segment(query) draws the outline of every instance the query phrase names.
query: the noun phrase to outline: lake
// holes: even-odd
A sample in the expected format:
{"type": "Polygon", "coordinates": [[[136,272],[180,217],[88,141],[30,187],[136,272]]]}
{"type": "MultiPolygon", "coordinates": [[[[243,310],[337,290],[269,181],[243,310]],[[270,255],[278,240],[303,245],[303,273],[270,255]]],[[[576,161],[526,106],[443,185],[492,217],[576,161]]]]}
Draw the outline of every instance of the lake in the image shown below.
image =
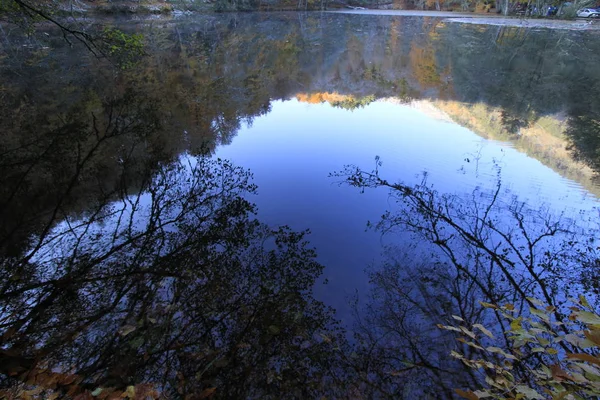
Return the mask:
{"type": "MultiPolygon", "coordinates": [[[[329,377],[303,389],[285,387],[285,382],[299,382],[316,367],[311,362],[325,354],[333,375],[341,369],[325,345],[351,336],[359,318],[377,314],[377,306],[391,308],[380,290],[395,279],[418,292],[426,281],[422,276],[401,274],[420,271],[421,264],[446,265],[454,233],[440,239],[454,224],[439,231],[434,211],[446,209],[466,230],[498,250],[508,243],[505,261],[532,295],[564,300],[567,286],[597,294],[589,277],[565,261],[562,281],[544,277],[548,254],[564,255],[563,243],[586,242],[598,226],[600,86],[600,32],[466,24],[428,16],[351,15],[334,13],[244,13],[81,21],[105,39],[110,26],[143,36],[144,54],[133,52],[125,40],[113,48],[98,40],[97,56],[80,44],[70,45],[48,27],[27,38],[15,30],[5,30],[1,50],[0,249],[3,265],[2,324],[4,349],[24,349],[13,364],[23,366],[41,349],[48,365],[73,365],[81,388],[126,387],[165,375],[160,387],[181,394],[194,393],[225,398],[251,398],[289,391],[291,398],[311,398],[325,391],[329,377]],[[373,172],[390,184],[351,184],[352,166],[373,172]],[[523,267],[513,265],[527,244],[545,261],[534,265],[534,251],[522,258],[523,267]],[[541,236],[539,243],[518,232],[522,221],[541,236]],[[561,217],[560,229],[545,236],[546,220],[561,217]],[[431,207],[418,203],[407,187],[419,188],[431,207]],[[374,228],[387,211],[405,216],[374,228]]],[[[516,302],[519,294],[504,288],[495,300],[516,302]]],[[[451,249],[469,260],[479,259],[460,243],[451,249]]],[[[393,390],[415,394],[417,378],[393,390]]],[[[577,253],[594,258],[592,244],[577,253]]],[[[422,327],[431,312],[411,321],[422,327]]],[[[361,343],[360,334],[347,344],[361,343]]]]}

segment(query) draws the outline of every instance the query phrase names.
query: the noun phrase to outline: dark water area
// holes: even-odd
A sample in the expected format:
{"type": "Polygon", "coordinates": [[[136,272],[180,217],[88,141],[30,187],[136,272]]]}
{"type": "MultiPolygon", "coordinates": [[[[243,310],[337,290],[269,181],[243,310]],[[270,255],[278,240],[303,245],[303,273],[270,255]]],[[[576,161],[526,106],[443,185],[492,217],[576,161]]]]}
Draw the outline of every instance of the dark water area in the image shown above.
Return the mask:
{"type": "MultiPolygon", "coordinates": [[[[423,395],[453,397],[449,388],[470,385],[478,379],[456,373],[459,364],[439,356],[455,343],[436,330],[431,316],[442,319],[455,312],[455,305],[477,320],[473,305],[447,296],[454,266],[473,272],[469,279],[485,276],[489,290],[466,290],[464,298],[515,302],[529,295],[565,300],[572,289],[598,295],[593,239],[598,222],[597,172],[600,168],[600,33],[451,23],[439,18],[295,13],[244,14],[190,15],[174,18],[85,21],[91,31],[100,33],[110,25],[143,36],[145,54],[134,54],[125,47],[103,47],[106,57],[97,57],[82,45],[69,46],[56,31],[42,29],[27,38],[18,30],[5,28],[0,49],[0,209],[0,359],[3,390],[24,390],[18,382],[43,388],[36,395],[123,392],[133,386],[139,395],[205,398],[346,398],[423,395]],[[473,236],[502,255],[488,271],[479,249],[471,249],[473,236]],[[376,351],[365,351],[377,335],[398,334],[376,351]],[[398,374],[398,364],[429,366],[434,358],[437,368],[398,374]],[[348,165],[407,186],[390,188],[348,165]],[[436,209],[458,222],[441,229],[436,209]],[[504,264],[510,264],[512,273],[506,284],[504,264]],[[438,383],[427,390],[420,385],[433,379],[438,383]],[[416,330],[421,340],[404,342],[416,330]]],[[[470,285],[456,282],[458,292],[470,285]]]]}

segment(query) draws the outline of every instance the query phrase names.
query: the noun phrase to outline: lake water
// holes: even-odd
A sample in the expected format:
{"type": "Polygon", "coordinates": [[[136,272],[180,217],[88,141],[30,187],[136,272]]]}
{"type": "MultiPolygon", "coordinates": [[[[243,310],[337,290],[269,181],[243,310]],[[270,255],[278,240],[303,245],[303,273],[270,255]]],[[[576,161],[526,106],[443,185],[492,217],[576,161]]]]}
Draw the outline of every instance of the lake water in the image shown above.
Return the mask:
{"type": "Polygon", "coordinates": [[[419,183],[426,171],[429,183],[442,193],[469,195],[477,186],[493,190],[497,182],[496,168],[500,169],[506,199],[516,196],[533,207],[547,206],[557,215],[564,211],[576,215],[581,211],[594,211],[599,201],[578,184],[562,177],[543,164],[516,150],[508,143],[484,139],[458,124],[439,118],[416,107],[383,100],[374,102],[363,108],[349,111],[323,104],[306,104],[295,99],[273,102],[270,114],[254,120],[252,127],[242,127],[231,144],[217,149],[216,156],[229,159],[253,171],[259,190],[256,199],[260,219],[273,225],[286,224],[297,230],[311,229],[311,241],[317,249],[322,263],[327,266],[324,275],[329,282],[319,296],[339,310],[347,309],[347,296],[358,290],[364,295],[368,288],[365,268],[379,262],[384,245],[395,241],[372,230],[366,230],[367,221],[376,222],[385,211],[393,207],[386,191],[360,193],[356,189],[338,186],[341,179],[328,176],[348,164],[356,164],[370,171],[375,165],[375,155],[382,160],[382,173],[386,178],[413,184],[419,183]]]}
{"type": "MultiPolygon", "coordinates": [[[[467,197],[492,193],[501,181],[499,203],[523,202],[527,209],[542,209],[588,228],[597,227],[599,187],[594,172],[600,168],[598,129],[600,102],[600,33],[464,24],[426,16],[349,15],[329,13],[251,13],[247,14],[187,15],[174,18],[87,21],[97,33],[111,25],[144,36],[145,54],[139,57],[118,49],[101,48],[109,58],[97,58],[81,46],[70,47],[51,30],[26,38],[13,31],[5,31],[0,56],[1,117],[0,172],[0,247],[6,269],[15,262],[26,272],[15,279],[42,282],[58,274],[75,286],[81,276],[102,276],[97,270],[83,268],[80,276],[69,270],[97,256],[99,271],[115,269],[114,276],[126,276],[123,265],[136,265],[142,257],[148,264],[177,253],[160,268],[189,265],[185,271],[202,270],[203,260],[220,259],[216,254],[236,254],[235,261],[249,256],[255,239],[244,245],[233,227],[219,220],[241,212],[227,190],[208,189],[192,195],[189,190],[233,177],[216,172],[194,178],[194,156],[204,154],[251,171],[257,193],[240,189],[241,196],[257,205],[256,219],[272,228],[287,225],[296,231],[311,230],[306,239],[324,268],[322,275],[315,273],[315,298],[336,309],[337,315],[350,330],[354,322],[349,299],[357,292],[362,299],[369,295],[371,273],[384,263],[389,245],[421,247],[413,236],[396,231],[387,235],[367,227],[367,221],[377,222],[386,211],[400,209],[385,188],[361,191],[344,183],[343,177],[331,175],[351,164],[371,172],[378,156],[380,175],[390,181],[416,186],[425,179],[438,193],[467,197]],[[210,247],[177,254],[194,234],[211,225],[210,247]],[[156,252],[147,257],[138,251],[146,248],[156,252]],[[188,163],[180,172],[173,172],[173,166],[188,163]],[[181,221],[175,215],[192,213],[181,221]],[[32,268],[34,261],[45,267],[32,268]]],[[[24,328],[22,337],[39,344],[52,321],[39,322],[34,311],[38,296],[78,303],[93,293],[99,305],[129,288],[123,281],[109,294],[94,286],[77,289],[71,301],[36,289],[7,289],[3,314],[7,326],[18,313],[32,318],[31,331],[24,328]],[[20,290],[33,296],[18,306],[9,304],[20,290]]],[[[194,282],[232,288],[197,300],[213,308],[236,297],[251,278],[203,275],[194,282]]],[[[158,286],[158,304],[176,292],[176,272],[158,286]]],[[[111,322],[93,329],[113,328],[123,336],[124,322],[113,316],[111,322]]],[[[61,321],[62,306],[55,305],[56,321],[69,327],[72,322],[61,321]]],[[[238,312],[252,301],[245,298],[230,306],[238,312]]],[[[272,335],[279,335],[280,326],[267,324],[272,335]]],[[[90,341],[96,343],[102,335],[92,332],[90,341]]],[[[215,265],[235,265],[231,259],[215,265]]],[[[221,330],[213,345],[226,335],[221,330]]],[[[106,305],[106,316],[115,311],[106,305]]]]}

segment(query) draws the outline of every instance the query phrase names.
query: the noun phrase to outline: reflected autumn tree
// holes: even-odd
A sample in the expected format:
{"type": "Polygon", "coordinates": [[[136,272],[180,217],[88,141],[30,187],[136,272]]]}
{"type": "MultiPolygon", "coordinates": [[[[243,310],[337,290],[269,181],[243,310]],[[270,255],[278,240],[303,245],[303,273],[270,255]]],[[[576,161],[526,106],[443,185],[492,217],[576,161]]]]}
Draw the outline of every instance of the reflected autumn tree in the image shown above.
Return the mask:
{"type": "MultiPolygon", "coordinates": [[[[422,19],[408,18],[389,32],[403,40],[378,42],[394,19],[365,19],[359,30],[351,17],[327,15],[322,20],[261,17],[201,20],[145,31],[152,54],[135,64],[135,70],[114,73],[87,61],[76,65],[77,57],[56,45],[51,53],[38,48],[26,62],[7,56],[2,99],[0,177],[1,256],[0,323],[2,389],[6,396],[68,394],[222,397],[311,398],[326,395],[370,398],[421,395],[452,397],[454,387],[473,387],[477,380],[446,354],[457,343],[435,327],[456,315],[473,325],[483,318],[477,301],[510,302],[523,311],[528,305],[527,296],[535,295],[551,306],[569,289],[597,290],[593,244],[564,240],[548,252],[547,242],[572,235],[571,227],[550,221],[543,211],[532,212],[516,201],[501,205],[496,194],[477,192],[473,200],[441,195],[425,184],[416,187],[394,184],[360,170],[348,171],[349,183],[359,187],[386,187],[395,194],[403,211],[389,213],[378,227],[384,231],[410,231],[415,243],[430,244],[435,250],[416,259],[390,249],[390,260],[371,276],[376,288],[368,313],[358,322],[354,352],[346,350],[329,310],[312,298],[310,290],[321,269],[301,233],[268,229],[253,218],[254,208],[247,198],[255,191],[247,172],[226,162],[191,156],[211,151],[218,144],[228,144],[241,126],[270,111],[270,102],[303,91],[324,93],[342,88],[352,101],[337,105],[353,109],[380,97],[435,98],[445,90],[463,102],[480,101],[506,109],[501,120],[509,132],[536,121],[528,115],[561,112],[571,90],[568,62],[543,63],[557,52],[549,43],[569,43],[570,39],[536,35],[523,43],[489,50],[492,29],[476,35],[476,28],[450,24],[435,37],[423,34],[422,19]],[[587,262],[573,263],[573,258],[589,253],[587,262]],[[520,73],[502,59],[518,63],[520,73]]],[[[576,46],[558,55],[565,61],[578,57],[593,67],[593,51],[584,60],[576,46]]],[[[577,90],[577,102],[591,102],[590,91],[577,90]]]]}
{"type": "Polygon", "coordinates": [[[22,112],[4,120],[3,125],[0,168],[2,172],[0,179],[0,216],[3,222],[0,232],[0,250],[10,255],[16,255],[28,245],[27,237],[34,232],[44,237],[57,221],[72,213],[84,212],[90,203],[107,201],[122,192],[122,185],[139,179],[136,175],[149,166],[149,160],[164,159],[163,146],[157,133],[161,126],[155,102],[142,96],[133,90],[127,90],[123,96],[107,96],[103,100],[92,94],[87,95],[80,99],[80,103],[66,110],[57,110],[53,115],[28,109],[36,104],[23,104],[22,112]]]}
{"type": "Polygon", "coordinates": [[[576,159],[583,161],[592,167],[596,172],[600,172],[600,119],[593,115],[582,115],[570,118],[566,132],[565,131],[570,143],[568,148],[572,151],[576,159]]]}
{"type": "MultiPolygon", "coordinates": [[[[17,255],[27,247],[31,235],[44,235],[63,217],[86,212],[89,206],[123,196],[124,185],[137,189],[147,173],[161,163],[169,163],[185,150],[197,155],[210,153],[216,146],[229,143],[243,124],[251,124],[253,118],[270,110],[269,93],[258,87],[250,86],[236,102],[231,102],[239,92],[236,88],[245,76],[214,80],[208,68],[191,73],[189,68],[181,68],[177,63],[182,57],[171,57],[176,66],[169,65],[157,55],[141,58],[135,68],[119,69],[104,60],[97,60],[82,48],[67,49],[64,42],[52,38],[52,52],[24,44],[25,50],[4,60],[6,68],[2,70],[3,95],[0,101],[0,208],[0,253],[17,255]]],[[[171,44],[162,44],[169,49],[171,44]]]]}

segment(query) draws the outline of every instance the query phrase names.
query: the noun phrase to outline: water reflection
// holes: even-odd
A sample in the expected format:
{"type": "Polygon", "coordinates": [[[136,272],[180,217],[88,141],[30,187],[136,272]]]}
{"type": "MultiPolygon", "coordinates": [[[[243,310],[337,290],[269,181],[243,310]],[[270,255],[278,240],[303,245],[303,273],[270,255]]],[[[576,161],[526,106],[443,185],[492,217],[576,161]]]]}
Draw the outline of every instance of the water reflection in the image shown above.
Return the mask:
{"type": "MultiPolygon", "coordinates": [[[[384,366],[382,380],[370,382],[373,363],[364,346],[348,359],[336,349],[346,347],[330,311],[311,294],[322,269],[301,233],[267,228],[288,223],[296,231],[312,229],[311,243],[317,247],[331,285],[317,288],[318,297],[342,310],[354,288],[366,289],[367,278],[360,271],[369,264],[379,265],[382,240],[376,232],[362,232],[366,220],[376,221],[390,205],[386,193],[357,194],[326,177],[346,163],[371,166],[374,155],[380,155],[386,169],[409,184],[419,183],[425,169],[440,192],[494,191],[500,164],[505,186],[535,208],[542,199],[552,208],[593,209],[596,200],[582,201],[583,189],[515,150],[520,149],[594,191],[592,168],[597,168],[598,41],[594,33],[546,31],[455,24],[429,18],[308,14],[232,14],[175,20],[131,21],[121,27],[145,34],[148,55],[124,66],[93,58],[85,49],[71,48],[54,36],[24,39],[8,36],[2,45],[0,143],[0,247],[4,285],[0,292],[3,384],[20,393],[19,381],[58,391],[112,389],[118,392],[145,381],[152,385],[135,389],[226,398],[290,396],[300,398],[357,390],[365,396],[415,390],[427,375],[399,382],[398,363],[384,366]],[[228,158],[257,174],[252,183],[247,171],[215,157],[228,158]],[[476,137],[473,132],[512,144],[508,146],[476,137]],[[250,200],[259,204],[259,223],[250,200]]],[[[470,379],[445,375],[439,393],[470,379]]],[[[385,275],[374,275],[375,283],[395,282],[385,275]]],[[[430,264],[411,276],[431,275],[430,264]]],[[[422,363],[441,354],[436,345],[422,363]]],[[[481,291],[469,298],[471,305],[482,296],[481,291]]],[[[98,21],[98,29],[113,21],[98,21]]],[[[370,343],[369,331],[360,343],[370,343]]]]}
{"type": "MultiPolygon", "coordinates": [[[[2,116],[3,191],[2,220],[17,219],[3,226],[8,235],[26,237],[39,212],[47,212],[53,200],[43,199],[59,186],[56,174],[27,185],[17,185],[24,194],[17,199],[11,190],[23,171],[28,169],[37,154],[50,154],[59,164],[53,167],[61,171],[78,150],[59,144],[45,132],[72,134],[76,131],[93,131],[94,117],[98,123],[107,103],[118,101],[129,90],[127,102],[143,103],[154,122],[141,117],[152,128],[143,128],[154,133],[144,145],[155,159],[167,160],[186,149],[194,153],[209,151],[216,145],[230,143],[241,126],[270,111],[272,100],[296,97],[310,102],[323,101],[348,109],[363,106],[375,99],[392,96],[402,102],[427,98],[451,119],[486,137],[512,141],[516,147],[570,178],[575,178],[594,192],[593,173],[573,160],[564,149],[569,144],[576,158],[595,168],[596,143],[592,139],[597,109],[597,42],[593,33],[558,31],[529,31],[517,28],[485,27],[442,22],[434,18],[400,18],[320,14],[312,16],[298,14],[196,16],[187,20],[128,22],[128,28],[145,34],[148,54],[131,69],[115,73],[109,64],[97,61],[82,49],[70,49],[58,38],[24,41],[17,36],[4,41],[2,116]],[[39,140],[50,141],[70,156],[60,156],[39,140]]],[[[114,185],[114,171],[123,155],[118,153],[121,144],[97,157],[99,178],[108,180],[97,185],[114,185]]],[[[82,187],[79,202],[96,190],[82,187]]],[[[77,205],[62,206],[66,212],[77,211],[77,205]]],[[[89,185],[90,179],[80,179],[74,186],[89,185]]],[[[78,140],[68,139],[70,146],[78,140]]]]}
{"type": "MultiPolygon", "coordinates": [[[[494,377],[499,370],[492,364],[503,362],[510,371],[510,382],[500,390],[504,393],[521,391],[519,385],[538,388],[546,385],[531,376],[533,365],[564,365],[563,357],[550,358],[537,357],[535,345],[530,340],[539,336],[542,346],[549,346],[537,328],[548,326],[558,339],[581,332],[579,327],[571,327],[566,322],[577,318],[580,307],[567,307],[571,295],[584,293],[591,301],[582,300],[588,310],[597,311],[599,289],[595,275],[599,249],[596,243],[597,229],[578,225],[582,221],[557,216],[544,206],[532,208],[515,197],[508,197],[499,180],[495,190],[476,188],[472,193],[454,194],[440,192],[425,179],[418,185],[387,182],[379,165],[372,171],[350,166],[338,174],[350,185],[366,190],[387,188],[394,204],[377,222],[376,229],[386,234],[399,232],[411,238],[388,248],[385,262],[369,271],[373,287],[367,309],[357,321],[355,333],[363,355],[374,361],[368,367],[370,376],[393,397],[409,392],[433,398],[453,398],[449,388],[497,387],[494,377]],[[495,304],[505,305],[512,318],[502,319],[496,311],[486,312],[486,308],[498,309],[495,304]],[[503,354],[499,347],[489,347],[492,343],[515,353],[498,360],[496,354],[503,354]],[[486,370],[485,385],[479,373],[486,370]],[[523,318],[543,315],[536,321],[523,318]],[[459,332],[458,338],[446,331],[459,332]],[[458,359],[469,367],[465,371],[458,359]],[[523,332],[531,326],[531,334],[523,332]]],[[[576,342],[557,339],[549,353],[580,351],[576,342]]],[[[596,356],[598,346],[592,345],[586,349],[596,356]]]]}
{"type": "Polygon", "coordinates": [[[2,337],[1,368],[5,396],[26,397],[32,385],[39,396],[75,394],[85,391],[108,396],[190,396],[230,398],[277,398],[282,392],[298,398],[313,398],[330,391],[326,382],[333,378],[329,371],[337,356],[332,343],[338,333],[330,310],[312,298],[311,288],[322,269],[302,234],[282,228],[273,231],[253,218],[254,207],[244,197],[255,190],[248,172],[225,161],[188,157],[157,169],[136,194],[129,192],[117,202],[100,204],[84,218],[66,218],[23,257],[2,260],[3,285],[0,293],[2,337]]]}
{"type": "Polygon", "coordinates": [[[441,193],[469,194],[478,187],[487,193],[495,190],[501,169],[502,200],[509,203],[514,195],[531,205],[549,207],[555,214],[564,213],[564,218],[581,219],[583,214],[591,217],[598,203],[579,186],[559,177],[551,170],[511,148],[479,137],[468,130],[430,113],[431,109],[378,101],[351,113],[323,104],[310,104],[291,100],[273,103],[272,115],[256,120],[253,126],[242,128],[232,145],[220,148],[215,153],[220,157],[234,160],[254,171],[260,195],[255,199],[262,220],[271,224],[285,223],[296,229],[311,229],[311,239],[318,247],[320,259],[327,267],[324,273],[329,285],[317,288],[318,297],[337,308],[340,317],[350,321],[347,299],[357,289],[364,294],[368,289],[368,278],[360,272],[367,266],[383,262],[380,255],[383,246],[409,240],[405,236],[385,235],[364,228],[367,221],[376,222],[393,204],[386,191],[357,192],[337,185],[339,179],[327,177],[350,160],[363,168],[372,168],[374,155],[378,155],[383,164],[382,169],[392,179],[411,185],[420,183],[425,170],[430,184],[441,193]]]}

